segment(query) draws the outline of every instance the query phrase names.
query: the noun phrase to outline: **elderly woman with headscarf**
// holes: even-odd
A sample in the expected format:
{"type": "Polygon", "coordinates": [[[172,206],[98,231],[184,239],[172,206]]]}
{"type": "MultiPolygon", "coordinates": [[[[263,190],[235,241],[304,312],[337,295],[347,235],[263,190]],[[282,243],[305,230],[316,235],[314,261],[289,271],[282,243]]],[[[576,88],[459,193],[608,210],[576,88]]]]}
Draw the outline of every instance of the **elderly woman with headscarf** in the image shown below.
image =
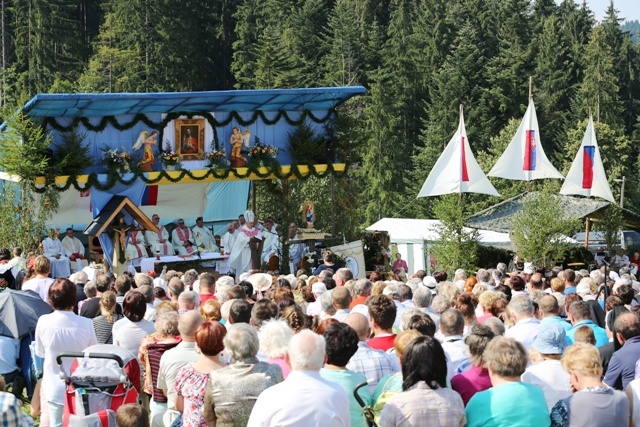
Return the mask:
{"type": "Polygon", "coordinates": [[[264,389],[283,381],[282,371],[279,366],[259,361],[256,357],[259,347],[259,340],[256,331],[245,323],[231,324],[223,342],[226,350],[235,362],[225,367],[211,371],[202,412],[207,423],[218,427],[239,426],[245,427],[257,398],[264,389]]]}

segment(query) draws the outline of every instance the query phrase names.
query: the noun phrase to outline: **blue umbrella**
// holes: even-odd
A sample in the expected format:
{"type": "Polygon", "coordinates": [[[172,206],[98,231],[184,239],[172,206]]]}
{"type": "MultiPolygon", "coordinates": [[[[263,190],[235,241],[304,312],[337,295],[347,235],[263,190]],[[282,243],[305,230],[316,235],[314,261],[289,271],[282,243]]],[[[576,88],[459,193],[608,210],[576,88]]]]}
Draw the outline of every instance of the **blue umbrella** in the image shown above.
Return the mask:
{"type": "Polygon", "coordinates": [[[52,312],[52,307],[41,299],[38,294],[32,291],[18,291],[7,288],[0,293],[0,335],[15,338],[19,338],[34,331],[39,317],[52,312]]]}

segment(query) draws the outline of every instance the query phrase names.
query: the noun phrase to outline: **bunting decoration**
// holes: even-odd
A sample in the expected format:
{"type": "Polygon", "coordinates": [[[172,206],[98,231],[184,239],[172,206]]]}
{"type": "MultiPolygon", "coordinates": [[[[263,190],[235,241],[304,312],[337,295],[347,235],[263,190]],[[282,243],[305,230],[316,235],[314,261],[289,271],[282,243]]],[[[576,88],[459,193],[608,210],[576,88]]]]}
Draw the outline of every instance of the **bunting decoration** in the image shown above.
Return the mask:
{"type": "Polygon", "coordinates": [[[463,112],[461,105],[459,125],[457,130],[430,172],[417,197],[424,197],[455,193],[481,193],[496,196],[500,196],[478,164],[470,147],[465,128],[463,112]]]}
{"type": "Polygon", "coordinates": [[[560,191],[560,194],[569,195],[579,195],[587,197],[595,196],[606,200],[615,203],[605,172],[597,143],[592,116],[590,115],[588,124],[581,145],[560,191]]]}

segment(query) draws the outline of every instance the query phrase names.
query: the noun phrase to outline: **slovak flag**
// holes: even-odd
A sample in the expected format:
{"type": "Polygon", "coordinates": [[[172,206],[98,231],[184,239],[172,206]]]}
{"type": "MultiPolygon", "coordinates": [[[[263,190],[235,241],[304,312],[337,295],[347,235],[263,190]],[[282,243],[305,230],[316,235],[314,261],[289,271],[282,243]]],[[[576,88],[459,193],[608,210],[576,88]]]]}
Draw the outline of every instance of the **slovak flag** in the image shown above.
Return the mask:
{"type": "Polygon", "coordinates": [[[497,177],[507,179],[531,181],[535,179],[552,178],[557,178],[562,179],[563,177],[551,163],[546,156],[541,144],[540,133],[533,99],[530,98],[528,107],[518,130],[502,155],[487,176],[497,177]]]}
{"type": "Polygon", "coordinates": [[[609,201],[615,204],[615,200],[609,186],[601,158],[596,138],[592,117],[590,115],[588,124],[581,145],[560,191],[560,194],[571,195],[579,195],[587,197],[595,196],[609,201]]]}
{"type": "Polygon", "coordinates": [[[458,129],[447,145],[430,172],[417,197],[424,197],[455,193],[461,193],[465,192],[486,194],[500,196],[478,164],[471,150],[466,133],[463,114],[461,106],[458,129]]]}

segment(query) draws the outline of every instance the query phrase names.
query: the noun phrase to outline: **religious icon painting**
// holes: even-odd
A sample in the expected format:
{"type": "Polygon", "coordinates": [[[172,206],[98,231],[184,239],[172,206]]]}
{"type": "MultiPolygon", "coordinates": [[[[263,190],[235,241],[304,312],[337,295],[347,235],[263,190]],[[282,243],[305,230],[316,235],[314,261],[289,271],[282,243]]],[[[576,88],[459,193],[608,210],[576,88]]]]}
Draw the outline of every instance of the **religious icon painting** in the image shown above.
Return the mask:
{"type": "Polygon", "coordinates": [[[192,160],[204,160],[204,137],[205,119],[179,119],[175,121],[175,150],[185,161],[192,160]]]}

